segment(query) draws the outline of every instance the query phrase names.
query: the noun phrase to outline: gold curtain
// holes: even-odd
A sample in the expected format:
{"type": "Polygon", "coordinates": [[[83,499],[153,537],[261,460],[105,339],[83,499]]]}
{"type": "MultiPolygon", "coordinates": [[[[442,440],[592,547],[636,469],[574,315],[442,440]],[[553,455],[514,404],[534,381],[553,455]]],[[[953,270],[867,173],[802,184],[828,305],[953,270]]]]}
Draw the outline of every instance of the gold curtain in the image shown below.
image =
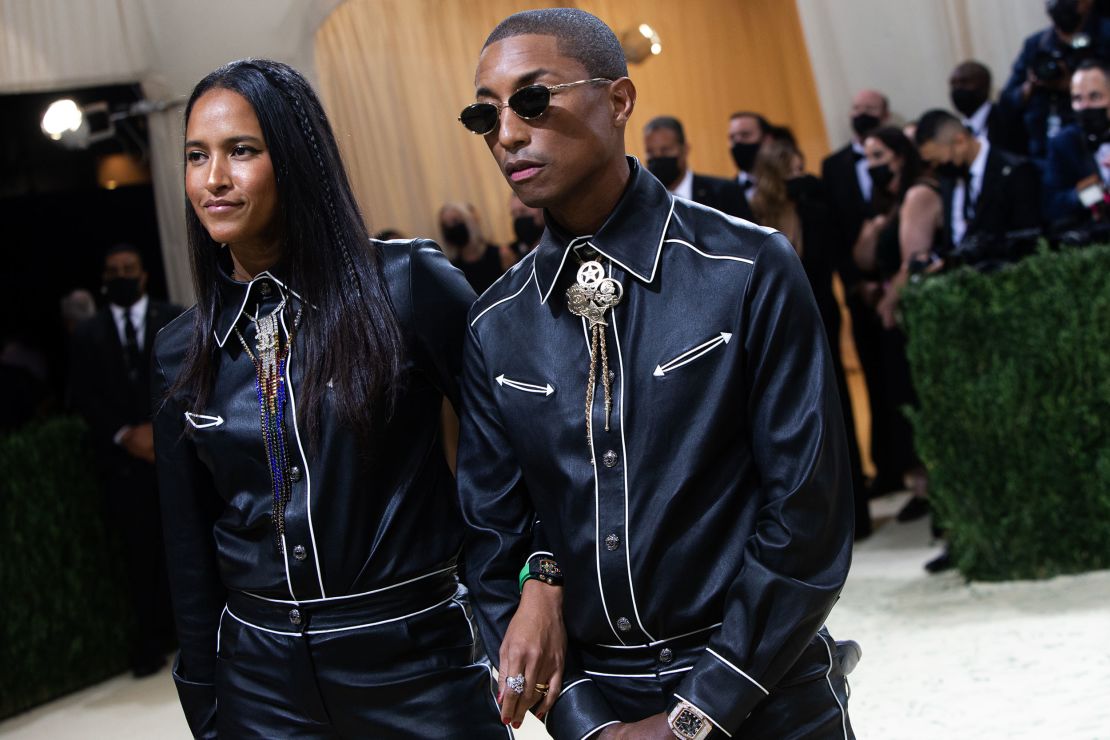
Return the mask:
{"type": "Polygon", "coordinates": [[[629,69],[638,90],[637,107],[627,133],[628,152],[642,158],[642,126],[655,115],[675,115],[683,121],[691,147],[691,164],[696,171],[727,176],[734,174],[727,143],[728,115],[737,110],[754,110],[793,128],[813,170],[829,148],[795,3],[791,0],[702,0],[694,4],[660,0],[583,0],[562,3],[522,0],[348,0],[327,19],[316,34],[316,65],[322,95],[338,138],[352,182],[372,230],[394,227],[409,235],[438,237],[435,214],[448,201],[468,201],[476,206],[491,240],[504,243],[512,239],[507,200],[511,192],[493,162],[482,138],[466,132],[456,120],[458,112],[473,99],[473,73],[483,40],[501,19],[521,9],[572,4],[598,16],[618,32],[648,22],[661,36],[663,53],[629,69]]]}

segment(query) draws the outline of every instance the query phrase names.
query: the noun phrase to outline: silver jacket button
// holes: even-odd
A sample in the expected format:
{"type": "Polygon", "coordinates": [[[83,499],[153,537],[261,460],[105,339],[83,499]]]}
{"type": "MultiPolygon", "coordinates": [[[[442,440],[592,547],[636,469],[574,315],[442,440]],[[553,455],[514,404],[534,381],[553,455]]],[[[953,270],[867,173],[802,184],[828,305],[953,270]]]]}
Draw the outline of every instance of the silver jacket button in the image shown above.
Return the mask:
{"type": "Polygon", "coordinates": [[[302,561],[306,559],[307,555],[306,548],[302,545],[296,545],[293,549],[293,555],[297,560],[302,561]]]}
{"type": "Polygon", "coordinates": [[[608,551],[613,551],[619,547],[620,539],[618,535],[614,533],[608,535],[605,539],[605,545],[608,551]]]}
{"type": "Polygon", "coordinates": [[[289,472],[290,478],[293,482],[299,482],[302,478],[302,470],[297,466],[291,467],[289,472]]]}
{"type": "Polygon", "coordinates": [[[629,620],[624,617],[619,618],[617,623],[618,629],[622,632],[626,632],[630,631],[632,626],[629,620]]]}
{"type": "Polygon", "coordinates": [[[612,468],[617,464],[618,456],[614,450],[610,450],[605,452],[602,459],[603,463],[606,467],[612,468]]]}
{"type": "Polygon", "coordinates": [[[299,609],[293,608],[289,613],[289,619],[292,624],[296,625],[300,625],[302,621],[302,617],[299,609]]]}
{"type": "Polygon", "coordinates": [[[673,652],[670,648],[665,648],[661,650],[659,655],[659,659],[661,663],[668,664],[672,662],[673,658],[673,652]]]}

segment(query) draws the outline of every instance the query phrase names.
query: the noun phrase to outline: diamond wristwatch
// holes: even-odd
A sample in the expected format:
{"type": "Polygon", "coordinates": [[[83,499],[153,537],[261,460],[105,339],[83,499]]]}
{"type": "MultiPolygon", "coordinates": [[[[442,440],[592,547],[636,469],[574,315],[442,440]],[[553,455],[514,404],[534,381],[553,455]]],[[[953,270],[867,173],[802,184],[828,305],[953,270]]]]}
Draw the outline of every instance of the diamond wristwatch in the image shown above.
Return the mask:
{"type": "Polygon", "coordinates": [[[671,728],[676,737],[685,740],[702,740],[708,736],[713,728],[712,724],[707,716],[687,701],[683,700],[679,702],[669,714],[668,719],[671,728]]]}

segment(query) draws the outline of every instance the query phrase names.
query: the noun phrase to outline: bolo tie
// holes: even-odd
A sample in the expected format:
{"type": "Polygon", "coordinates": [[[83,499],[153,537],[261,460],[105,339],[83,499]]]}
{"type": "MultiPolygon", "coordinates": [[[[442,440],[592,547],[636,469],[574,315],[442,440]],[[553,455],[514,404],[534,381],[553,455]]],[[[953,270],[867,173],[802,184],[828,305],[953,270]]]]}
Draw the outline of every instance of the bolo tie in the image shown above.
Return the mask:
{"type": "Polygon", "coordinates": [[[293,324],[293,328],[285,342],[281,342],[280,315],[286,304],[284,297],[279,304],[269,315],[262,317],[248,317],[256,326],[256,352],[253,352],[236,325],[235,332],[242,346],[255,367],[256,375],[255,382],[259,407],[261,431],[271,476],[272,500],[271,516],[278,551],[283,552],[285,509],[291,496],[292,484],[289,474],[290,467],[284,420],[287,391],[285,381],[285,368],[301,317],[301,310],[297,311],[293,324]]]}
{"type": "Polygon", "coordinates": [[[590,338],[590,365],[586,391],[585,408],[587,440],[592,444],[592,412],[595,398],[599,359],[603,388],[605,412],[605,430],[609,432],[612,403],[612,393],[608,362],[605,315],[608,310],[618,305],[623,295],[623,288],[620,282],[605,275],[605,268],[597,258],[597,253],[590,249],[585,260],[577,252],[573,252],[580,265],[576,277],[576,282],[567,289],[568,308],[573,315],[581,317],[587,321],[590,338]]]}

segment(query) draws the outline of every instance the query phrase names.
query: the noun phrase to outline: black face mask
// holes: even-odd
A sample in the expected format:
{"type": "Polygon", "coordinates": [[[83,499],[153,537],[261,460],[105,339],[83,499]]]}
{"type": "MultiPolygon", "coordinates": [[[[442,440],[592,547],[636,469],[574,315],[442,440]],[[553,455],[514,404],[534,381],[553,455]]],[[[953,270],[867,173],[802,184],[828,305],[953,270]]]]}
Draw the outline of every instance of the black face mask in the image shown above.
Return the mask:
{"type": "Polygon", "coordinates": [[[532,216],[521,216],[514,219],[513,224],[514,232],[519,242],[529,245],[534,244],[542,236],[544,229],[543,224],[537,224],[532,216]]]}
{"type": "Polygon", "coordinates": [[[962,180],[968,178],[969,174],[969,167],[965,165],[959,165],[952,162],[945,162],[934,167],[934,171],[937,176],[942,178],[962,180]]]}
{"type": "Polygon", "coordinates": [[[951,100],[955,109],[966,117],[970,117],[987,101],[987,97],[986,93],[980,91],[963,88],[956,88],[951,90],[951,100]]]}
{"type": "Polygon", "coordinates": [[[445,241],[449,244],[459,248],[466,246],[470,240],[469,229],[465,223],[459,223],[443,228],[443,233],[445,241]]]}
{"type": "Polygon", "coordinates": [[[815,189],[819,182],[813,177],[809,175],[800,175],[786,180],[786,189],[787,197],[796,203],[799,203],[815,195],[815,189]]]}
{"type": "Polygon", "coordinates": [[[750,172],[754,166],[761,144],[759,143],[738,143],[732,145],[730,151],[734,162],[740,171],[750,172]]]}
{"type": "Polygon", "coordinates": [[[862,138],[868,133],[877,128],[880,124],[880,119],[870,114],[862,113],[855,116],[851,119],[851,127],[858,137],[862,138]]]}
{"type": "Polygon", "coordinates": [[[1083,20],[1078,8],[1078,0],[1050,0],[1047,9],[1055,27],[1064,34],[1071,34],[1078,30],[1083,20]]]}
{"type": "Polygon", "coordinates": [[[141,298],[140,283],[140,278],[117,277],[106,280],[103,287],[103,293],[111,303],[123,307],[129,307],[141,298]]]}
{"type": "Polygon", "coordinates": [[[1110,129],[1110,119],[1107,107],[1087,108],[1076,112],[1076,120],[1090,143],[1099,144],[1107,140],[1110,129]]]}
{"type": "Polygon", "coordinates": [[[888,163],[886,163],[868,168],[872,183],[872,192],[887,192],[890,185],[894,181],[895,174],[888,163]]]}
{"type": "Polygon", "coordinates": [[[677,182],[681,174],[679,169],[677,157],[656,157],[647,159],[647,168],[665,187],[670,188],[677,182]]]}

